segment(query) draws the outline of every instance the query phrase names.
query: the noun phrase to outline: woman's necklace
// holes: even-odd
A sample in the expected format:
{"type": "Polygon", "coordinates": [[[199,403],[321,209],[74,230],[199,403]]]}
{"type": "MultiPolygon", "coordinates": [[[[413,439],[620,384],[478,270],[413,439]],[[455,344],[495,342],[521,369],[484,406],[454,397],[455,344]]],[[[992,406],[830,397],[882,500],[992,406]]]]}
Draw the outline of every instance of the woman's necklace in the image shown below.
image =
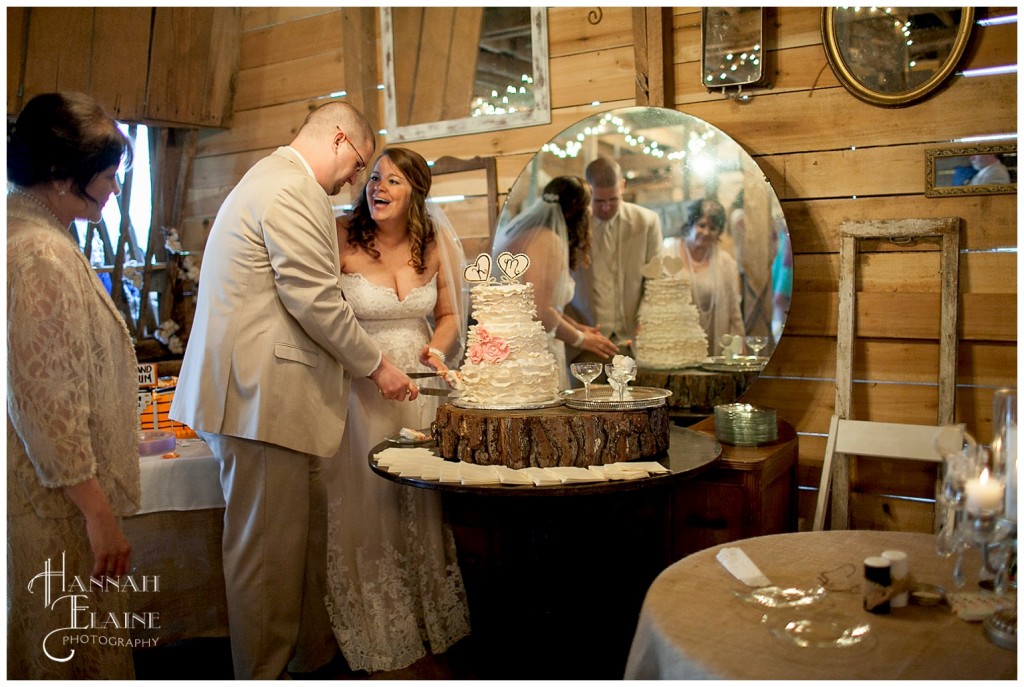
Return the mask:
{"type": "Polygon", "coordinates": [[[14,193],[19,194],[29,199],[44,209],[55,221],[59,226],[61,223],[55,212],[43,201],[31,193],[30,193],[19,186],[15,186],[14,193]]]}
{"type": "Polygon", "coordinates": [[[717,284],[714,255],[715,247],[711,247],[711,254],[708,260],[709,264],[711,283],[711,297],[707,308],[702,307],[701,300],[699,296],[693,264],[694,260],[691,254],[684,238],[682,242],[683,249],[687,258],[687,263],[691,278],[691,289],[692,299],[702,316],[706,316],[713,312],[717,301],[717,284]]]}

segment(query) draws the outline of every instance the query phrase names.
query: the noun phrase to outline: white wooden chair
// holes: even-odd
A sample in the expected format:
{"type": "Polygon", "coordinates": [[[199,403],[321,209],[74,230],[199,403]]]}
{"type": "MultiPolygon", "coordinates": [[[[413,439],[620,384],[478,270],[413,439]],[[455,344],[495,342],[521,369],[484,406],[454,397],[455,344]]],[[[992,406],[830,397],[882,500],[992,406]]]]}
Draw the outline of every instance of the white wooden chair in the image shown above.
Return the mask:
{"type": "MultiPolygon", "coordinates": [[[[825,507],[829,503],[830,489],[837,461],[848,461],[849,455],[914,460],[941,463],[942,459],[932,443],[939,427],[935,426],[848,420],[833,414],[831,420],[812,530],[822,530],[825,519],[825,507]]],[[[833,527],[847,528],[849,520],[849,495],[848,470],[840,470],[838,474],[847,476],[844,484],[836,486],[836,500],[832,507],[833,527]]]]}

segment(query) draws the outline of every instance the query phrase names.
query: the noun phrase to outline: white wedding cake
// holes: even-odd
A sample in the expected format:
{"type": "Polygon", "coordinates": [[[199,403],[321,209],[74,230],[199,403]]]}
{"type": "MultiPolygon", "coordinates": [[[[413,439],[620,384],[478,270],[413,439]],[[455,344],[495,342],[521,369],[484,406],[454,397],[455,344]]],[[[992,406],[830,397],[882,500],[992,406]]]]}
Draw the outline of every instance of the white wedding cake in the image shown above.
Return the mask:
{"type": "Polygon", "coordinates": [[[645,279],[643,294],[638,312],[638,326],[635,347],[638,363],[643,367],[662,369],[672,369],[705,361],[708,349],[707,338],[700,324],[699,313],[692,301],[692,292],[688,281],[677,277],[661,277],[645,279]]]}
{"type": "Polygon", "coordinates": [[[535,318],[536,312],[533,285],[529,283],[481,283],[471,289],[470,296],[475,324],[469,327],[466,358],[460,370],[460,402],[488,406],[515,406],[550,402],[557,399],[560,390],[555,359],[547,347],[547,335],[541,323],[535,318]]]}

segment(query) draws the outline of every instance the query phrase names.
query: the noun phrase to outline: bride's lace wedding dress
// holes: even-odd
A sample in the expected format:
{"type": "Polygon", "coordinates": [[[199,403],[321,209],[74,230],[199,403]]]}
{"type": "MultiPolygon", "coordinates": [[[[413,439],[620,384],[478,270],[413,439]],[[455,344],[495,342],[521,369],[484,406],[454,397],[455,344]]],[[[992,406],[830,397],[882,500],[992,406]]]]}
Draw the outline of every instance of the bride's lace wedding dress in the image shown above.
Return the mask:
{"type": "MultiPolygon", "coordinates": [[[[385,400],[370,379],[353,379],[344,439],[338,455],[324,461],[323,472],[328,501],[327,607],[335,636],[351,670],[395,670],[409,665],[427,652],[441,653],[469,632],[469,613],[451,529],[443,520],[439,493],[397,484],[374,474],[366,461],[371,448],[406,427],[420,429],[431,426],[437,406],[437,397],[422,396],[412,403],[385,400]]],[[[342,274],[342,288],[361,325],[396,366],[405,371],[430,371],[419,362],[419,353],[431,334],[426,318],[432,313],[437,296],[436,277],[400,300],[394,289],[373,284],[358,274],[342,274]]]]}

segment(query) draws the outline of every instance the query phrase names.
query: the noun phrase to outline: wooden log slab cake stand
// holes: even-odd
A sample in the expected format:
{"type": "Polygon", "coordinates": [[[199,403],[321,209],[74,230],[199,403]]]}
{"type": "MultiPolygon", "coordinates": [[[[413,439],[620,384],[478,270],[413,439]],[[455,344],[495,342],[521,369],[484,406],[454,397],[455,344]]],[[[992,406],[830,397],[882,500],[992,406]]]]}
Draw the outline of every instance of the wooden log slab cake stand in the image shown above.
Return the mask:
{"type": "Polygon", "coordinates": [[[649,459],[664,455],[668,448],[670,417],[666,406],[621,411],[605,410],[597,411],[579,410],[563,406],[525,410],[489,410],[462,408],[449,403],[438,408],[432,430],[439,452],[444,458],[485,465],[503,465],[515,469],[530,467],[583,467],[630,460],[649,459]]]}

